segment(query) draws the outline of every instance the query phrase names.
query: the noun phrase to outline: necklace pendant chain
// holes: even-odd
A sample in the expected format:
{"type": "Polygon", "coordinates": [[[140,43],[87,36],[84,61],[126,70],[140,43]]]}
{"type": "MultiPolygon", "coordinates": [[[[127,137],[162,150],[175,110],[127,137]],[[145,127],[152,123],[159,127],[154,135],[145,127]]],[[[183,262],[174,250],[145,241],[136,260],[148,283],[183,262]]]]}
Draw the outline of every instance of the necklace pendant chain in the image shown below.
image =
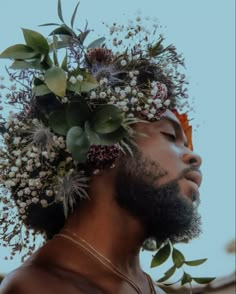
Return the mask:
{"type": "MultiPolygon", "coordinates": [[[[64,231],[68,232],[68,233],[76,238],[76,240],[72,237],[62,233],[57,234],[56,236],[60,236],[71,241],[72,242],[78,245],[86,251],[91,255],[98,261],[106,267],[112,272],[123,279],[135,289],[138,294],[142,294],[142,292],[138,285],[129,278],[124,274],[121,271],[117,266],[112,263],[109,259],[104,256],[99,252],[91,245],[83,239],[81,238],[76,234],[67,229],[64,229],[64,231]]],[[[153,282],[148,274],[144,272],[147,278],[151,292],[151,294],[155,294],[156,292],[154,288],[153,282]]]]}

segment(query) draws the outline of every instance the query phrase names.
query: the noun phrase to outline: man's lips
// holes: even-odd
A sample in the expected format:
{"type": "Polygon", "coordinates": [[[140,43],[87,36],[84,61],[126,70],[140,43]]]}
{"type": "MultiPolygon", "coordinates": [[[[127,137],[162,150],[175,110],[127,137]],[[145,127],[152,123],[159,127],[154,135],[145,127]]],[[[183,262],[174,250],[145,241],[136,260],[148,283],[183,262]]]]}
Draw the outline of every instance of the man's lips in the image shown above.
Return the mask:
{"type": "Polygon", "coordinates": [[[198,171],[191,171],[187,173],[186,173],[184,177],[186,179],[196,184],[198,188],[200,187],[202,180],[202,176],[200,172],[198,171]]]}

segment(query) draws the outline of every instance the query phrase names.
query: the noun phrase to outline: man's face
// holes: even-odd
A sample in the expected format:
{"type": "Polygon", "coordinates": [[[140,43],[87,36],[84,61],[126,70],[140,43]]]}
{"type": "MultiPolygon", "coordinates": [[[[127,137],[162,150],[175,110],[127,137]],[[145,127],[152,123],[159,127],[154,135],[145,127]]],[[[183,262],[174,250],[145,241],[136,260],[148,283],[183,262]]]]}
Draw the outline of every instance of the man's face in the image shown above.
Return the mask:
{"type": "Polygon", "coordinates": [[[144,226],[145,232],[145,237],[153,237],[162,242],[169,238],[174,242],[187,241],[199,235],[200,229],[200,217],[196,210],[199,199],[199,193],[198,188],[201,183],[201,175],[199,169],[202,159],[187,148],[186,138],[178,120],[171,111],[167,110],[160,121],[152,123],[143,123],[137,124],[136,131],[141,134],[137,136],[136,140],[138,147],[133,157],[125,158],[121,160],[118,168],[116,179],[116,198],[120,206],[124,208],[139,219],[144,226]]]}

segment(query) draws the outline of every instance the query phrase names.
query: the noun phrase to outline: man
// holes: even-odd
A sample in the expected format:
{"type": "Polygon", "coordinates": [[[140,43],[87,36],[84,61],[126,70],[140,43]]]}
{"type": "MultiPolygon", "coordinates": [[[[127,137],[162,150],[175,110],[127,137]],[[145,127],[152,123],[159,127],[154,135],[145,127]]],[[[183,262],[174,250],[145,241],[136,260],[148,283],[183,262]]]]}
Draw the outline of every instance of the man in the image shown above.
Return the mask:
{"type": "MultiPolygon", "coordinates": [[[[120,293],[153,293],[147,277],[140,268],[139,257],[140,248],[147,237],[154,237],[158,240],[184,240],[194,237],[198,234],[198,226],[199,219],[195,211],[194,204],[198,197],[198,188],[201,182],[201,175],[199,169],[201,162],[201,158],[188,149],[185,135],[179,121],[171,111],[167,110],[159,121],[150,124],[138,123],[135,129],[148,135],[137,137],[137,152],[134,158],[130,157],[119,161],[114,169],[102,171],[99,175],[94,176],[89,190],[90,200],[82,203],[80,207],[71,214],[62,231],[58,234],[38,251],[21,267],[9,275],[2,284],[1,294],[28,293],[120,293]]],[[[156,293],[162,293],[161,289],[156,289],[156,293]]]]}
{"type": "MultiPolygon", "coordinates": [[[[17,91],[15,86],[12,94],[7,96],[10,104],[22,110],[3,123],[5,149],[0,149],[2,171],[0,183],[7,190],[3,196],[4,211],[2,235],[7,246],[17,235],[23,243],[18,242],[13,249],[14,255],[26,245],[31,256],[23,265],[6,277],[1,286],[1,294],[53,293],[64,294],[91,293],[138,294],[163,293],[142,270],[139,261],[139,252],[145,240],[150,237],[163,244],[181,242],[187,242],[200,233],[200,218],[196,210],[199,202],[199,187],[201,183],[200,157],[192,152],[191,131],[186,114],[179,114],[186,105],[185,76],[177,68],[183,65],[183,60],[172,45],[165,48],[162,44],[164,38],[160,35],[157,42],[149,41],[150,33],[138,23],[128,27],[126,38],[122,26],[113,25],[110,30],[111,35],[120,30],[122,39],[113,38],[114,50],[109,49],[101,38],[85,46],[84,41],[89,31],[85,29],[80,35],[62,24],[51,34],[63,39],[62,43],[53,38],[52,43],[35,31],[23,29],[26,44],[11,46],[2,53],[0,57],[14,59],[12,69],[21,69],[20,74],[14,73],[11,77],[26,87],[17,91]],[[29,230],[22,239],[22,224],[27,228],[46,233],[46,244],[33,254],[29,230]],[[66,57],[60,66],[55,52],[63,46],[67,48],[66,57]],[[12,221],[11,205],[16,205],[19,221],[12,221]],[[51,48],[55,51],[52,57],[51,48]]],[[[58,4],[59,17],[62,21],[60,0],[58,4]]]]}

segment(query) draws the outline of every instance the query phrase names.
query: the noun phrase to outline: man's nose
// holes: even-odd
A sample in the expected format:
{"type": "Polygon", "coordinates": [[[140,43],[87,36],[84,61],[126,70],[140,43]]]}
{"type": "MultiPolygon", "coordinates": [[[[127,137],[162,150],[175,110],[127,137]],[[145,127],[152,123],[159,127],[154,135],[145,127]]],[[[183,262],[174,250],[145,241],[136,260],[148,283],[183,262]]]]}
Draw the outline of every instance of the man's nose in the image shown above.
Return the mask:
{"type": "Polygon", "coordinates": [[[195,153],[190,150],[187,151],[189,152],[186,152],[183,156],[183,161],[188,165],[193,166],[198,168],[200,167],[202,163],[202,159],[199,155],[195,153]]]}

